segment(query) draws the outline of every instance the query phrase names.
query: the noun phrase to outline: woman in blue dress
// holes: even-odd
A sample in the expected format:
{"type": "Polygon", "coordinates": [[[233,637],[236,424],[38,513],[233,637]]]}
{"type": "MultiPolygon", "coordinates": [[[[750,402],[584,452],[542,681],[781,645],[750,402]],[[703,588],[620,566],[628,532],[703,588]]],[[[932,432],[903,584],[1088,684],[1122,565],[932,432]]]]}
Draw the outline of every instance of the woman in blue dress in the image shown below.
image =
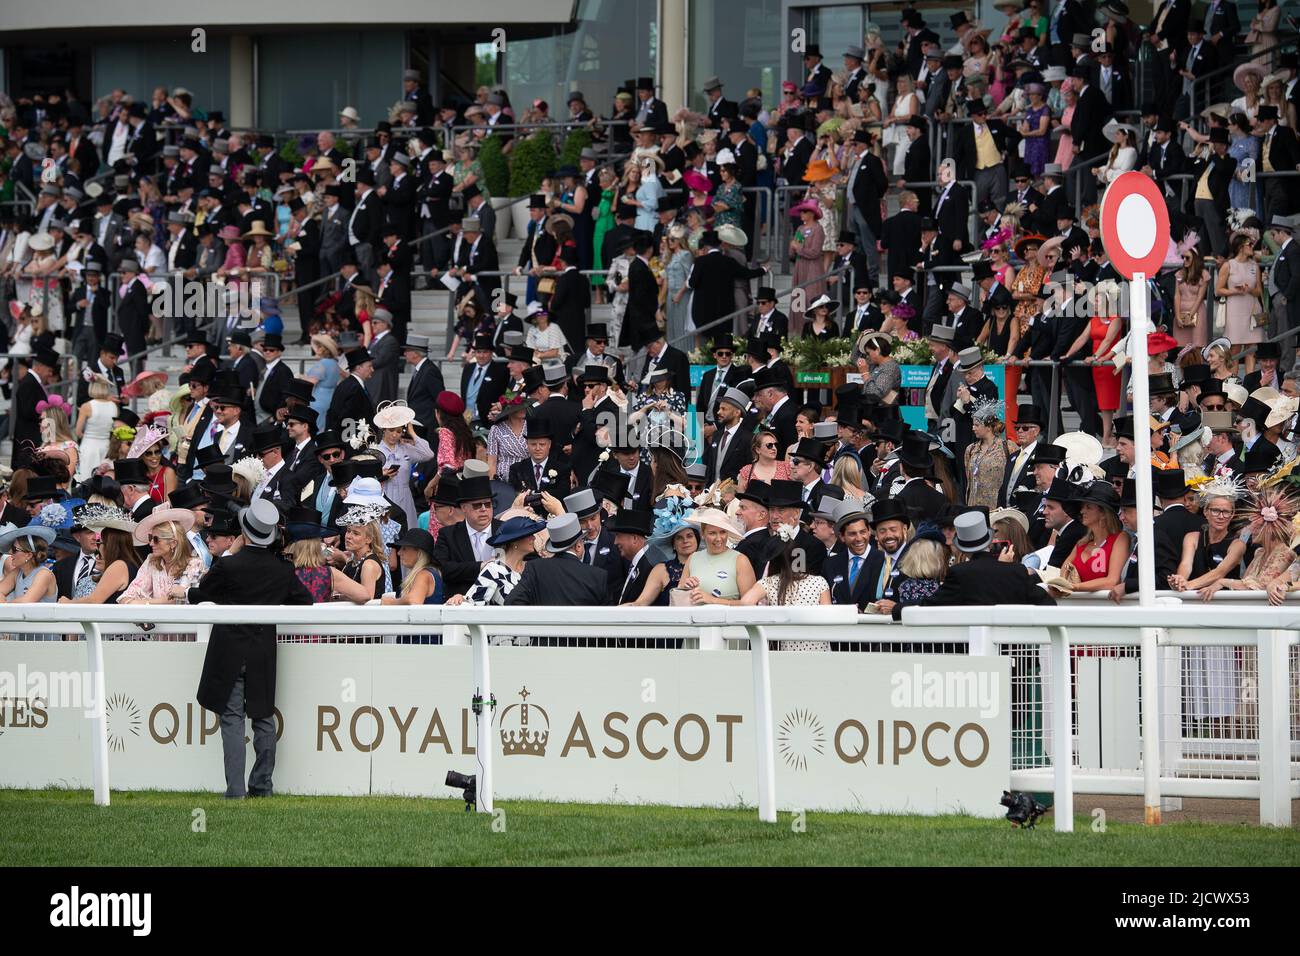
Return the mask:
{"type": "Polygon", "coordinates": [[[1243,160],[1250,159],[1258,173],[1260,141],[1252,134],[1251,121],[1245,113],[1235,113],[1231,116],[1229,129],[1231,140],[1228,155],[1237,161],[1237,170],[1229,184],[1229,204],[1231,208],[1245,208],[1258,211],[1260,207],[1255,200],[1255,183],[1243,181],[1243,160]]]}
{"type": "Polygon", "coordinates": [[[335,390],[341,379],[341,372],[338,364],[339,348],[334,339],[328,335],[319,334],[311,336],[311,348],[319,361],[308,369],[303,377],[315,384],[311,406],[318,416],[318,430],[324,430],[326,426],[326,416],[335,390]]]}

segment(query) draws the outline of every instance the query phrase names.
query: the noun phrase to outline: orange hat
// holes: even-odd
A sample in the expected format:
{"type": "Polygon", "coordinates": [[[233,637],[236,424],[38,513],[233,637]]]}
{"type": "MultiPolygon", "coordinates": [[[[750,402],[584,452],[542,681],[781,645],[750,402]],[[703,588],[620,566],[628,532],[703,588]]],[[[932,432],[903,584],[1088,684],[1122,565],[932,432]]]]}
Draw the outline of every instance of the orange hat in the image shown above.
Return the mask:
{"type": "Polygon", "coordinates": [[[814,160],[807,164],[804,176],[805,182],[814,183],[823,181],[833,177],[834,171],[826,161],[822,160],[814,160]]]}

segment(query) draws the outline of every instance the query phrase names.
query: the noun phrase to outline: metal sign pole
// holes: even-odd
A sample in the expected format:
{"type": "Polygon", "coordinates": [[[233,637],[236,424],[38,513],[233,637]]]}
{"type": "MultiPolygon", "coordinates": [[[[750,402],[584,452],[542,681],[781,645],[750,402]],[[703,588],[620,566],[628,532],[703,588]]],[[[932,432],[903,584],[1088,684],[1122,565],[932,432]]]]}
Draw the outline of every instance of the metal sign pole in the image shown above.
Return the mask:
{"type": "Polygon", "coordinates": [[[1133,273],[1129,286],[1130,312],[1129,356],[1132,369],[1135,463],[1139,588],[1139,606],[1149,606],[1154,603],[1155,583],[1151,446],[1148,363],[1149,304],[1145,273],[1133,273]]]}

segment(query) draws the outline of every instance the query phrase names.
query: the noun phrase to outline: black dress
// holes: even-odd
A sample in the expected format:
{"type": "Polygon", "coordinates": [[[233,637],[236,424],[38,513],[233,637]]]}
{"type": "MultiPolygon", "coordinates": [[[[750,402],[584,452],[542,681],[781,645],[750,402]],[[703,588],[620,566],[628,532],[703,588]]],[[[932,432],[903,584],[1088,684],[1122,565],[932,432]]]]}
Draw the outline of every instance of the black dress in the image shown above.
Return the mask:
{"type": "Polygon", "coordinates": [[[830,319],[825,329],[819,333],[814,330],[812,322],[810,321],[806,323],[801,334],[801,338],[816,338],[820,340],[826,340],[839,338],[839,329],[837,323],[832,319],[830,319]]]}
{"type": "Polygon", "coordinates": [[[1010,341],[1010,335],[1013,324],[1016,320],[1014,315],[1008,317],[1004,328],[999,332],[996,319],[990,317],[988,326],[989,330],[988,345],[998,356],[1006,356],[1010,341]]]}
{"type": "MultiPolygon", "coordinates": [[[[1219,567],[1233,542],[1237,540],[1237,535],[1230,532],[1217,544],[1210,543],[1208,539],[1208,528],[1203,528],[1200,533],[1197,547],[1194,555],[1191,579],[1196,579],[1219,567]]],[[[1240,564],[1226,572],[1225,579],[1240,579],[1240,564]]]]}
{"type": "Polygon", "coordinates": [[[344,568],[344,573],[350,578],[358,583],[362,583],[362,571],[366,562],[374,561],[380,568],[380,573],[375,582],[374,598],[381,598],[385,592],[385,583],[384,564],[375,555],[368,555],[364,559],[347,563],[344,568]]]}

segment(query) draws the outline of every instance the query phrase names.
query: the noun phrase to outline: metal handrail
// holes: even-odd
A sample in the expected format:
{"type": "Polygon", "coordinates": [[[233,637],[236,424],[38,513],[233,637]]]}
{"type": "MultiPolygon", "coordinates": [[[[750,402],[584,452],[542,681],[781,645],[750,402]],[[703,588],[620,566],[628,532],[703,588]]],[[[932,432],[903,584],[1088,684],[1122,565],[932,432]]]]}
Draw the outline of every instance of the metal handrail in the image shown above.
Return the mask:
{"type": "MultiPolygon", "coordinates": [[[[694,332],[669,340],[668,344],[672,345],[684,342],[689,342],[692,338],[703,334],[708,330],[727,322],[733,322],[749,313],[755,306],[751,304],[739,309],[735,310],[709,322],[702,326],[697,326],[694,332]]],[[[847,267],[833,269],[826,273],[777,293],[777,301],[789,296],[797,289],[803,289],[811,285],[827,280],[833,276],[842,276],[848,272],[847,267]]]]}

